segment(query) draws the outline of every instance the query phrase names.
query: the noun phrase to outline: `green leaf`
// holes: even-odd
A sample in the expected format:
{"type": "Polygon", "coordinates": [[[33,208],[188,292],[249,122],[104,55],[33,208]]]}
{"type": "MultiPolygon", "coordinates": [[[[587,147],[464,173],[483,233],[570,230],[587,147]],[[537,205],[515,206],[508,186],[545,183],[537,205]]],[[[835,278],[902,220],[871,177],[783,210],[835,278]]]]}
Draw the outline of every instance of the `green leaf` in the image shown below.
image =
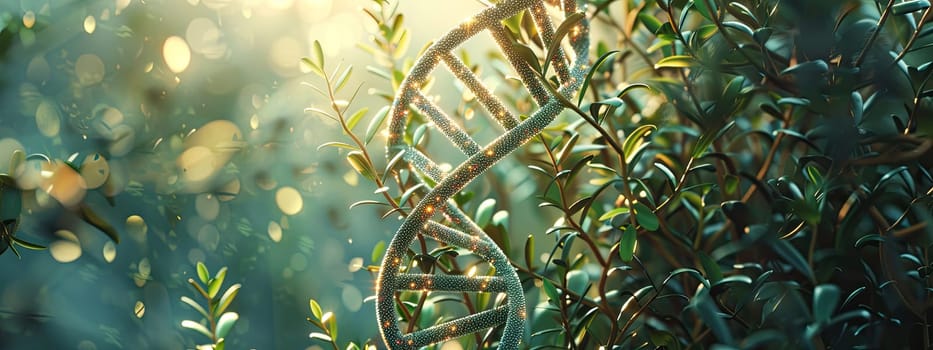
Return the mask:
{"type": "Polygon", "coordinates": [[[352,66],[348,66],[339,77],[336,78],[333,83],[334,87],[334,91],[336,92],[342,89],[345,85],[349,77],[352,73],[352,66]]]}
{"type": "Polygon", "coordinates": [[[687,274],[693,277],[699,282],[703,284],[705,288],[709,288],[710,284],[708,280],[697,270],[692,268],[678,268],[670,273],[667,279],[673,278],[681,274],[687,274]]]}
{"type": "Polygon", "coordinates": [[[379,129],[380,129],[390,110],[390,106],[385,106],[377,112],[374,116],[367,128],[364,140],[364,144],[368,145],[372,140],[379,129]]]}
{"type": "Polygon", "coordinates": [[[710,20],[715,20],[716,16],[717,8],[714,0],[694,0],[694,6],[702,16],[710,20]]]}
{"type": "Polygon", "coordinates": [[[538,73],[542,72],[542,68],[539,59],[532,49],[520,43],[512,43],[512,49],[529,65],[531,69],[538,73]]]}
{"type": "Polygon", "coordinates": [[[572,270],[567,273],[566,277],[567,281],[567,287],[569,290],[581,295],[585,292],[589,283],[589,279],[588,275],[584,272],[580,270],[572,270]]]}
{"type": "Polygon", "coordinates": [[[634,256],[634,252],[636,245],[637,231],[634,226],[626,225],[623,230],[623,233],[620,242],[619,251],[619,255],[622,261],[627,263],[632,261],[634,256]]]}
{"type": "Polygon", "coordinates": [[[724,189],[726,194],[729,195],[735,194],[739,187],[740,181],[739,177],[732,174],[726,174],[724,178],[724,189]]]}
{"type": "Polygon", "coordinates": [[[645,25],[646,28],[652,33],[657,33],[659,28],[664,24],[653,15],[646,13],[639,13],[637,17],[640,22],[645,25]]]}
{"type": "Polygon", "coordinates": [[[616,216],[629,213],[629,208],[627,207],[618,207],[606,212],[598,218],[598,221],[604,221],[609,220],[615,217],[616,216]]]}
{"type": "Polygon", "coordinates": [[[219,291],[222,284],[222,280],[216,279],[211,279],[208,284],[207,289],[208,296],[210,299],[214,299],[219,291]]]}
{"type": "Polygon", "coordinates": [[[343,142],[338,142],[335,141],[331,142],[327,142],[320,145],[317,148],[318,151],[322,150],[322,149],[327,147],[340,148],[347,149],[355,151],[355,150],[359,150],[357,147],[343,142]]]}
{"type": "Polygon", "coordinates": [[[324,71],[313,61],[315,60],[305,57],[304,57],[300,59],[300,64],[304,66],[309,70],[321,77],[324,77],[325,75],[324,71]]]}
{"type": "MultiPolygon", "coordinates": [[[[371,261],[374,263],[379,262],[386,249],[386,242],[383,240],[379,240],[373,248],[371,255],[371,261]]],[[[312,303],[316,303],[313,301],[312,299],[312,303]]]]}
{"type": "Polygon", "coordinates": [[[222,314],[217,322],[216,335],[217,338],[225,338],[231,329],[238,319],[238,314],[234,312],[227,312],[222,314]]]}
{"type": "Polygon", "coordinates": [[[489,198],[480,203],[476,210],[475,221],[477,225],[481,228],[486,227],[489,223],[491,219],[495,209],[496,201],[495,199],[489,198]]]}
{"type": "Polygon", "coordinates": [[[47,247],[37,244],[26,241],[21,239],[14,236],[13,236],[8,237],[12,240],[12,242],[18,245],[27,249],[34,250],[45,250],[48,248],[47,247]]]}
{"type": "Polygon", "coordinates": [[[524,248],[524,256],[527,269],[532,269],[532,262],[534,258],[535,246],[534,248],[535,240],[533,234],[529,234],[526,240],[524,248]]]}
{"type": "Polygon", "coordinates": [[[635,203],[633,207],[635,211],[636,220],[641,227],[649,231],[654,231],[658,229],[660,225],[659,220],[655,214],[648,207],[641,203],[635,203]]]}
{"type": "Polygon", "coordinates": [[[557,304],[560,300],[559,293],[555,286],[547,279],[543,279],[543,288],[545,293],[551,302],[557,304]]]}
{"type": "Polygon", "coordinates": [[[230,305],[237,295],[241,287],[241,284],[234,284],[227,289],[224,293],[219,300],[216,308],[214,314],[217,315],[223,314],[230,305]]]}
{"type": "Polygon", "coordinates": [[[586,93],[587,89],[589,88],[590,82],[593,76],[606,61],[612,56],[619,53],[619,51],[614,50],[605,53],[596,60],[593,65],[589,70],[584,80],[581,84],[580,92],[578,94],[578,99],[577,106],[581,105],[586,93]]]}
{"type": "Polygon", "coordinates": [[[658,61],[654,66],[655,69],[668,68],[685,68],[693,66],[695,63],[693,56],[681,55],[672,56],[666,57],[658,61]]]}
{"type": "Polygon", "coordinates": [[[891,10],[894,15],[902,15],[907,14],[926,9],[930,7],[930,2],[927,0],[914,0],[910,1],[906,1],[898,3],[892,6],[891,10]]]}
{"type": "Polygon", "coordinates": [[[625,138],[622,148],[627,163],[631,163],[637,153],[638,148],[644,143],[644,137],[648,136],[652,131],[658,130],[656,126],[649,124],[644,124],[632,131],[632,133],[625,138]]]}
{"type": "Polygon", "coordinates": [[[866,234],[858,239],[855,243],[854,246],[857,250],[869,244],[877,245],[881,245],[885,241],[884,237],[878,234],[866,234]]]}
{"type": "Polygon", "coordinates": [[[710,256],[700,250],[697,254],[698,257],[709,281],[713,285],[718,283],[723,279],[723,275],[719,266],[717,262],[713,260],[710,256]]]}
{"type": "Polygon", "coordinates": [[[309,303],[311,312],[313,316],[316,320],[320,321],[323,315],[323,312],[320,306],[314,299],[310,299],[309,303]]]}
{"type": "Polygon", "coordinates": [[[196,266],[197,273],[200,280],[203,284],[207,284],[209,280],[209,273],[207,269],[207,268],[203,262],[198,262],[196,266]]]}
{"type": "MultiPolygon", "coordinates": [[[[789,74],[799,74],[805,76],[811,76],[820,75],[825,73],[829,71],[829,66],[826,61],[822,60],[816,60],[800,63],[786,69],[781,72],[782,75],[789,74]]],[[[777,102],[780,104],[780,101],[777,102]]]]}
{"type": "Polygon", "coordinates": [[[203,325],[199,323],[189,320],[185,320],[181,322],[181,326],[198,332],[209,338],[213,338],[211,332],[203,325]]]}
{"type": "Polygon", "coordinates": [[[329,336],[323,333],[317,332],[313,332],[309,334],[309,338],[313,339],[317,339],[321,340],[325,342],[332,342],[332,338],[329,336]]]}
{"type": "Polygon", "coordinates": [[[418,126],[412,135],[412,145],[416,145],[414,146],[420,145],[425,136],[429,126],[429,124],[423,124],[419,126],[418,126]]]}
{"type": "Polygon", "coordinates": [[[352,130],[369,110],[369,108],[364,107],[357,111],[347,119],[347,125],[348,129],[352,130]]]}
{"type": "Polygon", "coordinates": [[[325,66],[324,54],[322,47],[319,41],[317,40],[313,41],[314,63],[321,69],[322,73],[325,66]]]}
{"type": "Polygon", "coordinates": [[[661,162],[655,162],[654,165],[657,168],[663,173],[669,184],[672,190],[676,187],[677,181],[676,177],[671,169],[665,164],[661,162]]]}
{"type": "Polygon", "coordinates": [[[750,38],[754,39],[754,31],[749,27],[743,23],[734,21],[724,21],[722,25],[739,31],[745,34],[750,38]]]}
{"type": "Polygon", "coordinates": [[[569,156],[576,148],[574,147],[579,139],[580,133],[573,132],[569,140],[565,143],[561,150],[557,154],[557,164],[562,165],[569,156]]]}
{"type": "Polygon", "coordinates": [[[216,272],[214,278],[215,280],[219,280],[221,284],[222,284],[225,278],[227,271],[227,267],[222,267],[221,269],[216,272]]]}
{"type": "Polygon", "coordinates": [[[815,287],[813,295],[813,313],[814,321],[820,323],[825,323],[830,320],[834,312],[840,297],[840,290],[836,285],[828,284],[823,284],[815,287]]]}
{"type": "Polygon", "coordinates": [[[734,339],[730,329],[721,315],[721,312],[710,295],[708,288],[701,288],[690,301],[690,306],[694,312],[709,328],[715,336],[718,341],[727,344],[734,344],[734,339]]]}
{"type": "Polygon", "coordinates": [[[758,26],[760,22],[757,17],[749,8],[742,4],[734,1],[729,3],[728,7],[725,9],[732,15],[746,23],[752,23],[758,26]]]}
{"type": "Polygon", "coordinates": [[[572,28],[585,18],[585,14],[581,12],[577,12],[567,16],[555,31],[552,39],[554,40],[549,44],[545,59],[545,65],[541,71],[543,75],[547,74],[548,67],[552,59],[557,52],[561,42],[565,36],[569,33],[572,28]]]}
{"type": "Polygon", "coordinates": [[[776,253],[788,263],[803,274],[812,281],[814,278],[813,272],[806,260],[790,243],[785,240],[776,239],[769,245],[776,253]]]}
{"type": "Polygon", "coordinates": [[[206,310],[200,305],[197,302],[190,298],[183,295],[180,299],[182,302],[194,309],[199,313],[205,318],[210,318],[210,316],[206,310]]]}
{"type": "Polygon", "coordinates": [[[374,169],[371,168],[370,165],[362,151],[352,151],[347,154],[347,160],[352,167],[360,174],[371,181],[376,181],[376,175],[374,169]]]}

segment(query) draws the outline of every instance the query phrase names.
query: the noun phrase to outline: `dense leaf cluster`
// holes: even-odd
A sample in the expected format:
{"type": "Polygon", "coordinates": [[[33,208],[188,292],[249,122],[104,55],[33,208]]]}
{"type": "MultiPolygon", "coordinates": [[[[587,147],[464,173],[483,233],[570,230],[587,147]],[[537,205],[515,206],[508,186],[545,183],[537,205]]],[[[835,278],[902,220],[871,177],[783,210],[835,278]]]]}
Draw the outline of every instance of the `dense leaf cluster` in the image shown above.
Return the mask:
{"type": "MultiPolygon", "coordinates": [[[[469,187],[453,198],[458,206],[476,213],[472,218],[504,249],[522,280],[529,304],[527,346],[534,348],[656,347],[779,348],[917,348],[930,346],[930,257],[933,211],[931,87],[933,40],[929,1],[611,0],[591,2],[585,15],[592,24],[594,60],[579,96],[559,99],[567,111],[516,158],[493,169],[482,186],[469,187]],[[539,208],[534,219],[513,216],[524,200],[510,186],[533,183],[539,208]],[[513,233],[533,221],[554,222],[550,227],[528,236],[523,249],[513,246],[513,233]]],[[[384,164],[367,151],[388,110],[370,116],[335,97],[348,73],[325,74],[323,58],[307,62],[327,81],[322,92],[334,101],[333,110],[321,113],[338,121],[353,143],[328,143],[344,152],[353,168],[375,183],[380,200],[365,200],[353,204],[385,206],[385,217],[403,214],[424,198],[417,171],[401,166],[396,156],[384,164]],[[354,127],[366,117],[373,121],[362,137],[354,127]]],[[[405,291],[398,296],[400,319],[410,331],[429,327],[467,309],[471,313],[497,303],[486,294],[455,296],[405,291]]],[[[397,90],[412,63],[403,52],[409,40],[400,15],[382,0],[383,12],[369,12],[381,29],[370,52],[383,56],[382,67],[369,67],[397,90]]],[[[421,236],[402,265],[437,274],[470,274],[489,270],[488,265],[442,244],[434,247],[421,236]]],[[[526,12],[502,22],[528,65],[546,82],[557,80],[547,68],[555,43],[541,37],[526,12]]],[[[518,115],[533,114],[538,102],[512,79],[505,55],[492,52],[489,64],[478,64],[463,52],[459,58],[474,71],[500,80],[497,98],[518,115]]],[[[426,116],[414,108],[405,136],[407,142],[425,151],[437,146],[426,116]]],[[[470,133],[483,133],[478,97],[465,91],[453,113],[470,133]]],[[[464,346],[492,346],[498,338],[496,330],[459,340],[464,346]]],[[[436,83],[428,81],[421,88],[427,96],[436,83]]],[[[373,252],[374,263],[382,255],[383,244],[373,252]]]]}

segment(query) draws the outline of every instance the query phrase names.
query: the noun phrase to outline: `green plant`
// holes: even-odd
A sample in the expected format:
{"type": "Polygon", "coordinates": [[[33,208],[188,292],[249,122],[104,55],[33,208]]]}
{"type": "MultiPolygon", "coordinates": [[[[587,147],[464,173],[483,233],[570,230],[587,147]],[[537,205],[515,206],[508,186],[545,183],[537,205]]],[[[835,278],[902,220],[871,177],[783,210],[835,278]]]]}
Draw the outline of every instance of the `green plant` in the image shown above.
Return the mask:
{"type": "MultiPolygon", "coordinates": [[[[319,303],[315,299],[310,299],[309,305],[311,316],[306,319],[321,332],[314,331],[309,334],[309,338],[318,340],[327,343],[335,350],[341,349],[337,341],[338,330],[337,321],[332,311],[324,312],[319,303]]],[[[344,349],[349,350],[356,350],[361,349],[360,345],[354,342],[348,342],[344,349]]],[[[363,342],[362,349],[368,350],[375,347],[370,341],[363,342]]]]}
{"type": "Polygon", "coordinates": [[[210,340],[210,344],[198,345],[197,349],[223,350],[225,345],[225,339],[236,322],[239,318],[238,313],[227,310],[236,297],[241,287],[240,283],[232,285],[221,294],[221,289],[226,276],[227,268],[223,266],[212,278],[207,268],[203,263],[198,262],[197,267],[198,280],[189,277],[188,282],[204,300],[204,305],[186,296],[181,297],[181,301],[196,311],[203,318],[199,321],[184,320],[180,323],[182,327],[193,330],[205,336],[210,340]]]}
{"type": "MultiPolygon", "coordinates": [[[[579,95],[525,93],[503,68],[516,63],[512,50],[491,54],[492,65],[474,64],[465,52],[458,59],[474,74],[487,66],[507,89],[494,95],[500,108],[479,93],[465,93],[451,117],[469,134],[481,132],[473,114],[488,115],[491,122],[501,122],[496,109],[527,115],[554,102],[569,110],[548,125],[532,144],[517,153],[517,162],[494,167],[482,186],[452,187],[441,199],[476,215],[468,216],[506,253],[523,284],[530,327],[522,341],[531,348],[717,347],[722,348],[908,348],[930,346],[930,243],[933,238],[932,130],[922,116],[930,114],[933,39],[928,1],[826,1],[611,0],[591,1],[586,16],[597,39],[590,48],[595,54],[579,95]],[[509,212],[522,209],[512,189],[530,182],[538,189],[539,217],[520,224],[555,223],[529,235],[522,249],[511,249],[509,212]],[[552,242],[538,263],[543,238],[552,242]]],[[[365,137],[355,136],[354,127],[368,112],[349,113],[330,88],[347,77],[322,74],[334,111],[321,113],[338,121],[355,144],[325,143],[346,150],[351,167],[375,183],[381,200],[363,200],[350,206],[374,205],[407,217],[401,234],[412,235],[416,248],[400,244],[388,262],[427,275],[494,275],[501,266],[488,267],[443,237],[437,245],[427,239],[442,228],[417,232],[406,223],[431,217],[432,189],[444,188],[442,175],[463,173],[472,160],[455,170],[434,167],[419,155],[437,147],[431,140],[432,129],[454,135],[425,108],[408,108],[412,93],[425,100],[437,82],[418,80],[414,94],[398,75],[398,64],[389,62],[386,77],[403,102],[392,106],[387,165],[379,167],[366,149],[387,111],[374,116],[365,137]],[[404,167],[403,157],[417,166],[404,167]]],[[[500,24],[531,75],[517,72],[523,85],[541,81],[541,89],[554,91],[562,73],[547,69],[557,41],[535,26],[532,11],[521,11],[500,24]]],[[[430,329],[448,318],[436,316],[491,306],[488,292],[454,298],[426,290],[392,293],[399,319],[410,331],[430,329]]],[[[381,26],[379,48],[397,47],[400,20],[383,25],[389,17],[372,16],[381,26]]],[[[466,346],[492,346],[500,329],[457,340],[466,346]]],[[[425,60],[440,60],[429,50],[417,54],[425,60]]],[[[460,217],[449,213],[445,220],[456,222],[460,217]]],[[[383,244],[372,255],[383,256],[383,244]]],[[[321,58],[309,62],[323,68],[321,58]]]]}

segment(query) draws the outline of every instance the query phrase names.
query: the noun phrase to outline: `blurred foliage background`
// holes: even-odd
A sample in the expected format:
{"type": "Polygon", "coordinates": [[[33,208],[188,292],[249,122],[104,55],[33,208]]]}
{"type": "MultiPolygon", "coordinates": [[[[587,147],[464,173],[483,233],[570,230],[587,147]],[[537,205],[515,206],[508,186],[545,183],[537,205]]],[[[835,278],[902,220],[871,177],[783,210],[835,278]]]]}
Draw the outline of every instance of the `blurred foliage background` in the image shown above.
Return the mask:
{"type": "MultiPolygon", "coordinates": [[[[4,106],[0,126],[0,173],[13,173],[8,164],[16,149],[30,156],[26,168],[48,176],[24,190],[23,210],[15,237],[49,247],[45,252],[20,249],[21,259],[9,251],[0,256],[0,348],[64,348],[73,349],[192,348],[202,336],[178,326],[183,319],[197,319],[196,313],[179,302],[179,297],[195,293],[185,281],[194,276],[195,263],[202,260],[213,269],[229,266],[229,280],[246,286],[232,307],[241,316],[226,345],[231,348],[301,348],[309,346],[307,316],[308,296],[315,295],[349,325],[372,320],[372,307],[362,307],[362,299],[372,291],[368,274],[352,274],[377,240],[387,239],[392,231],[377,220],[352,220],[345,208],[352,199],[370,192],[353,186],[358,178],[327,155],[313,151],[336,130],[301,110],[318,102],[301,83],[305,74],[299,67],[299,58],[309,54],[311,39],[327,44],[330,59],[363,65],[372,60],[355,47],[367,38],[362,1],[300,0],[4,0],[0,2],[0,103],[4,106]],[[99,226],[110,227],[119,244],[86,220],[85,210],[96,214],[99,226]]],[[[374,327],[356,335],[363,340],[376,335],[374,327]]]]}

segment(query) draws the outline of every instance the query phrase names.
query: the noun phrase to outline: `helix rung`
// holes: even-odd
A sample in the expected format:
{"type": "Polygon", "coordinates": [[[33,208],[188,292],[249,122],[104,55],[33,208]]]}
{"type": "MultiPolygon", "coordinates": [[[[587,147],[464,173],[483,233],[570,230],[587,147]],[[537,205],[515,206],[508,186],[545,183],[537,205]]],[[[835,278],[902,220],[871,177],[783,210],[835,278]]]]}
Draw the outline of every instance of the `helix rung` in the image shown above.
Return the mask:
{"type": "Polygon", "coordinates": [[[472,277],[457,275],[408,274],[399,274],[396,281],[396,289],[416,291],[420,290],[437,291],[476,292],[484,292],[499,293],[506,292],[506,283],[504,279],[492,276],[472,277]]]}
{"type": "Polygon", "coordinates": [[[508,315],[508,308],[504,306],[484,311],[451,321],[443,323],[424,329],[403,336],[400,343],[406,345],[411,348],[416,348],[456,338],[465,335],[470,334],[499,325],[506,322],[508,315]]]}

